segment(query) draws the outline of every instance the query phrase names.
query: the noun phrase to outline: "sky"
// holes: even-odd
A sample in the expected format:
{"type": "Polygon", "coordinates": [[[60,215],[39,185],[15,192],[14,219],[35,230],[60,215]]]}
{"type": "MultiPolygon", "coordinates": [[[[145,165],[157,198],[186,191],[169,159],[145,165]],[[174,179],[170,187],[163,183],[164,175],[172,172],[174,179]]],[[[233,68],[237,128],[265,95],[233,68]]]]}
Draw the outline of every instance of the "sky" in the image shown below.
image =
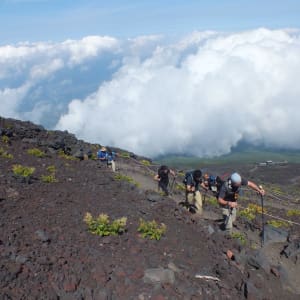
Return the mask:
{"type": "Polygon", "coordinates": [[[300,107],[300,88],[298,81],[300,74],[300,1],[293,0],[279,1],[246,1],[242,0],[180,1],[126,1],[116,0],[109,1],[20,0],[0,0],[0,116],[32,121],[50,129],[66,130],[89,142],[120,147],[139,154],[153,157],[169,154],[188,154],[202,157],[226,154],[241,142],[280,149],[300,150],[300,136],[295,129],[300,123],[297,113],[300,107]]]}

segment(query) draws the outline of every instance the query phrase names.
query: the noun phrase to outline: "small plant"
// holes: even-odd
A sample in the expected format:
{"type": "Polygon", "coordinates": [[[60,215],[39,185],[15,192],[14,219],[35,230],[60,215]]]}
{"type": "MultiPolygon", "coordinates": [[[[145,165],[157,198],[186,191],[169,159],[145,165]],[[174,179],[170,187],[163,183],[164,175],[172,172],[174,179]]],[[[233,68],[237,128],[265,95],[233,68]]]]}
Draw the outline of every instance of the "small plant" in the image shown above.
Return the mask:
{"type": "Polygon", "coordinates": [[[147,238],[148,237],[151,239],[160,240],[161,236],[166,232],[166,225],[162,223],[160,224],[162,225],[157,224],[155,220],[146,222],[142,219],[140,219],[140,224],[138,228],[138,232],[140,232],[143,238],[147,238]]]}
{"type": "Polygon", "coordinates": [[[266,222],[268,223],[266,224],[268,224],[276,228],[287,227],[291,226],[290,225],[290,223],[285,221],[279,220],[270,220],[266,222]]]}
{"type": "Polygon", "coordinates": [[[176,183],[175,188],[176,190],[181,191],[185,191],[186,189],[185,185],[182,183],[176,183]]]}
{"type": "Polygon", "coordinates": [[[246,239],[244,235],[240,233],[232,233],[231,236],[233,238],[239,240],[239,242],[243,245],[247,244],[246,243],[246,239]]]}
{"type": "Polygon", "coordinates": [[[27,153],[34,156],[38,157],[42,158],[40,157],[45,157],[46,154],[44,154],[46,153],[37,148],[31,148],[33,149],[29,149],[28,148],[27,153]]]}
{"type": "Polygon", "coordinates": [[[47,167],[47,171],[51,174],[47,175],[42,175],[41,178],[42,182],[49,183],[53,183],[59,181],[55,178],[55,174],[56,170],[54,165],[52,165],[47,167]]]}
{"type": "Polygon", "coordinates": [[[73,156],[69,155],[67,155],[64,151],[60,149],[58,152],[59,157],[62,158],[69,160],[77,160],[77,158],[73,156]]]}
{"type": "MultiPolygon", "coordinates": [[[[250,221],[254,220],[257,214],[261,214],[262,213],[262,209],[261,206],[254,204],[249,204],[248,207],[242,210],[241,210],[239,214],[244,217],[250,221]]],[[[264,212],[266,212],[266,209],[264,209],[264,212]]]]}
{"type": "Polygon", "coordinates": [[[17,164],[15,165],[13,165],[13,171],[14,175],[23,177],[25,178],[29,177],[35,172],[35,168],[33,167],[25,167],[21,165],[17,164]]]}
{"type": "Polygon", "coordinates": [[[119,156],[123,158],[130,158],[130,154],[127,152],[121,152],[119,156]]]}
{"type": "Polygon", "coordinates": [[[55,175],[51,174],[49,175],[42,175],[41,178],[42,182],[48,183],[52,183],[57,182],[57,178],[56,180],[55,175]]]}
{"type": "Polygon", "coordinates": [[[206,199],[205,198],[205,202],[206,202],[212,206],[218,206],[219,204],[217,199],[215,198],[217,197],[210,197],[206,199]]]}
{"type": "Polygon", "coordinates": [[[151,166],[151,162],[148,160],[141,160],[141,164],[143,164],[145,166],[151,166]]]}
{"type": "Polygon", "coordinates": [[[0,148],[0,157],[6,158],[9,159],[13,159],[13,155],[8,153],[2,148],[0,148]]]}
{"type": "Polygon", "coordinates": [[[117,174],[114,176],[115,180],[121,181],[125,181],[129,183],[136,185],[134,186],[139,186],[139,182],[138,184],[135,180],[134,182],[134,179],[129,176],[124,175],[120,174],[117,174]]]}
{"type": "Polygon", "coordinates": [[[5,135],[3,135],[2,138],[2,142],[8,144],[9,142],[9,137],[5,135]]]}
{"type": "Polygon", "coordinates": [[[293,216],[299,216],[300,214],[300,210],[296,209],[292,209],[287,211],[287,216],[290,216],[288,217],[293,216]]]}
{"type": "Polygon", "coordinates": [[[127,218],[125,217],[120,218],[115,220],[111,223],[110,224],[109,217],[107,214],[100,214],[97,218],[93,218],[91,214],[87,212],[84,218],[84,222],[88,225],[88,230],[93,234],[95,234],[101,236],[105,236],[122,234],[126,230],[126,226],[127,218]]]}

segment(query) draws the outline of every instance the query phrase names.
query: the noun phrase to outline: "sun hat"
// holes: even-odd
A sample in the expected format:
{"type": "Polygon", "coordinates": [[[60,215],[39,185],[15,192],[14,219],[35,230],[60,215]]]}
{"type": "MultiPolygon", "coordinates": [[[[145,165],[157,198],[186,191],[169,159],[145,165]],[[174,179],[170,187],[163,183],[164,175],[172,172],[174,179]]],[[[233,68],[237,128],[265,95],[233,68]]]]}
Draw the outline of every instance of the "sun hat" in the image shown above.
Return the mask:
{"type": "Polygon", "coordinates": [[[230,179],[233,184],[240,184],[241,182],[241,176],[237,173],[236,172],[232,174],[230,178],[230,179]]]}

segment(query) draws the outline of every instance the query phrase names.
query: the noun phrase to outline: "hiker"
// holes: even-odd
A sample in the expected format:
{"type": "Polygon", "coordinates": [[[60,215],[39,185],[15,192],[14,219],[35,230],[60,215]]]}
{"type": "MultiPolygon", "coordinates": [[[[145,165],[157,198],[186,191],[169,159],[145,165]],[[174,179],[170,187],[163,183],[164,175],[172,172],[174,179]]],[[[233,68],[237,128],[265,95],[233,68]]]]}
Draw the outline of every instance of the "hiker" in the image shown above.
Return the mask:
{"type": "Polygon", "coordinates": [[[218,198],[218,195],[221,187],[224,182],[219,176],[210,175],[207,173],[205,173],[203,177],[203,181],[202,186],[206,192],[209,190],[213,193],[214,196],[218,198]]]}
{"type": "Polygon", "coordinates": [[[107,166],[112,168],[112,170],[114,173],[116,169],[115,164],[115,159],[116,153],[113,151],[108,151],[106,147],[101,147],[101,148],[97,153],[97,158],[102,162],[106,162],[107,166]]]}
{"type": "Polygon", "coordinates": [[[174,178],[175,181],[176,174],[175,171],[171,169],[167,166],[166,165],[162,165],[158,170],[158,173],[154,176],[154,180],[158,181],[158,187],[162,189],[165,194],[165,196],[168,196],[169,194],[168,186],[169,184],[169,174],[171,174],[174,178]]]}
{"type": "Polygon", "coordinates": [[[233,222],[235,221],[236,217],[237,200],[242,186],[247,186],[256,191],[261,195],[265,195],[265,191],[257,186],[254,182],[246,180],[246,179],[241,177],[237,172],[231,174],[231,175],[223,184],[220,189],[218,197],[218,201],[222,208],[222,213],[224,221],[223,225],[226,232],[231,233],[232,231],[233,222]]]}
{"type": "Polygon", "coordinates": [[[201,170],[197,169],[197,170],[190,171],[185,174],[185,178],[183,182],[185,184],[186,190],[186,203],[190,206],[189,208],[190,212],[195,213],[202,214],[202,196],[200,192],[200,188],[203,187],[202,177],[202,173],[201,170]]]}

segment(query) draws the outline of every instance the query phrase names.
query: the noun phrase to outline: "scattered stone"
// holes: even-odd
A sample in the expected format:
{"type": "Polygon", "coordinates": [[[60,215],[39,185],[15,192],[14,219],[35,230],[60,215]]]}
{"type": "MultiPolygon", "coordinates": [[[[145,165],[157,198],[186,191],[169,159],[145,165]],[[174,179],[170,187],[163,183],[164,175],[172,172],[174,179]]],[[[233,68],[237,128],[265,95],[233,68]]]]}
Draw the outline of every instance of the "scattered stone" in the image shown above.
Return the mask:
{"type": "Polygon", "coordinates": [[[50,242],[50,239],[47,233],[43,230],[37,230],[35,233],[35,234],[37,238],[38,239],[43,242],[45,243],[46,242],[50,242]]]}
{"type": "Polygon", "coordinates": [[[175,278],[174,271],[173,271],[169,269],[157,268],[152,268],[154,269],[149,269],[145,270],[144,277],[143,279],[145,283],[153,283],[151,284],[160,283],[168,283],[172,284],[175,282],[175,278]]]}

